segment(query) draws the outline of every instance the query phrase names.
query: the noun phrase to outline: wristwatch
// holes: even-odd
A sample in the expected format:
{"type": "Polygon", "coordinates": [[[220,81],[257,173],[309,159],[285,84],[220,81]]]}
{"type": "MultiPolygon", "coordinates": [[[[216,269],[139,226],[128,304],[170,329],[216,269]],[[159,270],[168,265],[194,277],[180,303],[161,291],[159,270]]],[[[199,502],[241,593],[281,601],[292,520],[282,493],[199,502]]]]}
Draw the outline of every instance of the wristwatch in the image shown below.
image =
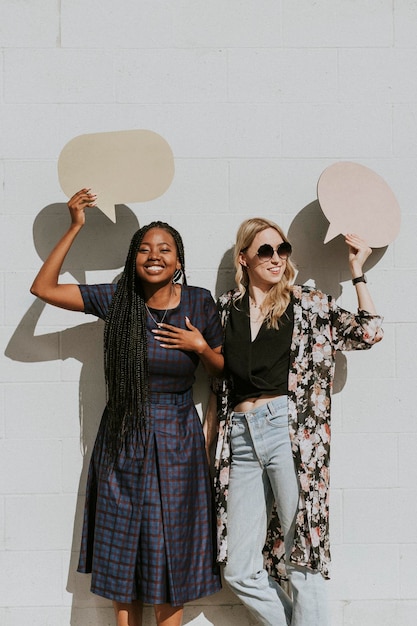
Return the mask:
{"type": "Polygon", "coordinates": [[[365,274],[364,274],[360,276],[352,279],[352,284],[355,285],[361,282],[367,283],[367,279],[365,274]]]}

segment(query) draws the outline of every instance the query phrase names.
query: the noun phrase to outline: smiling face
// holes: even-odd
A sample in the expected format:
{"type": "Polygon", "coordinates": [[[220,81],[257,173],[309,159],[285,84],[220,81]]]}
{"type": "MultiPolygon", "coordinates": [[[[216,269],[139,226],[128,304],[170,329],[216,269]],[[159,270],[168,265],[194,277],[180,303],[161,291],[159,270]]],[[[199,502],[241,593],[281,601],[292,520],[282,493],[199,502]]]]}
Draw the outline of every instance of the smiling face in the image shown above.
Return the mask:
{"type": "Polygon", "coordinates": [[[171,282],[173,276],[176,270],[181,268],[181,264],[178,258],[177,248],[174,240],[171,234],[163,228],[151,228],[145,234],[139,247],[136,259],[136,272],[139,279],[143,282],[157,285],[171,282]]]}
{"type": "Polygon", "coordinates": [[[278,247],[284,240],[274,228],[267,228],[256,234],[250,246],[243,251],[240,252],[239,261],[242,266],[246,267],[250,285],[266,290],[270,288],[281,280],[286,268],[286,260],[279,257],[276,251],[278,247]],[[272,258],[266,260],[262,260],[258,257],[257,253],[260,247],[265,244],[271,245],[274,251],[272,258]]]}

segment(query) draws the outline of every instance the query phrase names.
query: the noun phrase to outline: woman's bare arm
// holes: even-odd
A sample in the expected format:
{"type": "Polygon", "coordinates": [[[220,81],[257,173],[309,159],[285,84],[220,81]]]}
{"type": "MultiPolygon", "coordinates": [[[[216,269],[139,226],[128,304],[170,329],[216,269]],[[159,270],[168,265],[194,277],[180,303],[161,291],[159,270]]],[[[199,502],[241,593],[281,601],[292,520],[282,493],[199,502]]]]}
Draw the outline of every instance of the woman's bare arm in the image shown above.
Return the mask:
{"type": "MultiPolygon", "coordinates": [[[[349,248],[349,264],[352,276],[353,279],[362,276],[363,272],[363,265],[372,252],[372,250],[365,241],[358,236],[353,234],[349,234],[345,236],[345,240],[349,248]]],[[[359,282],[355,285],[358,301],[358,308],[367,312],[373,315],[377,315],[376,309],[366,283],[364,282],[359,282]]]]}
{"type": "Polygon", "coordinates": [[[31,293],[48,303],[62,308],[77,311],[84,311],[84,305],[78,284],[59,284],[59,275],[65,259],[76,237],[85,223],[85,207],[95,206],[96,196],[88,189],[82,189],[69,200],[68,205],[71,216],[71,224],[68,230],[58,242],[41,267],[30,289],[31,293]]]}

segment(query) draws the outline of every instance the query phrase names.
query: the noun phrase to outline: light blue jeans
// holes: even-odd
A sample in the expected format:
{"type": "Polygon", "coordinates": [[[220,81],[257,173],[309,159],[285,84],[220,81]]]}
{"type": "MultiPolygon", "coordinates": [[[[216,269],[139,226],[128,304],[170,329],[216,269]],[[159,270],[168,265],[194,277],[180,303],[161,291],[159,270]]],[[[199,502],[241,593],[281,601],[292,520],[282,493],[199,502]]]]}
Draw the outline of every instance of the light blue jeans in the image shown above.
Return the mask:
{"type": "Polygon", "coordinates": [[[265,541],[268,520],[275,499],[284,535],[287,560],[293,543],[295,519],[298,505],[299,489],[291,448],[288,425],[288,396],[281,396],[247,413],[233,413],[231,437],[232,457],[228,498],[228,558],[224,573],[225,579],[231,589],[264,626],[327,626],[329,622],[325,585],[325,581],[320,573],[314,573],[308,569],[287,564],[292,598],[270,577],[264,568],[262,551],[265,541]]]}

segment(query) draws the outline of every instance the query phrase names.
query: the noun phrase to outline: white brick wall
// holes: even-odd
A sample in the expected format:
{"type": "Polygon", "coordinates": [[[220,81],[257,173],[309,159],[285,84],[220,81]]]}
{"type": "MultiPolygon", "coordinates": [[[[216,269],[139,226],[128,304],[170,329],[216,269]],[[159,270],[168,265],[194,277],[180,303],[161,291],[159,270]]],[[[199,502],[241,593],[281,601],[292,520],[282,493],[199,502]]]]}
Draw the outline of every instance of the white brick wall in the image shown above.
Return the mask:
{"type": "MultiPolygon", "coordinates": [[[[326,222],[315,203],[317,178],[334,161],[354,160],[377,171],[393,188],[402,208],[401,234],[368,273],[376,304],[385,317],[385,340],[368,353],[349,354],[339,361],[333,414],[332,509],[333,574],[329,586],[334,626],[414,626],[417,622],[417,490],[417,419],[413,392],[416,379],[417,322],[416,265],[417,199],[417,3],[410,0],[275,0],[242,1],[94,0],[0,0],[0,340],[0,625],[5,626],[105,626],[114,622],[111,603],[89,594],[89,578],[75,573],[87,465],[103,402],[101,323],[91,318],[41,305],[29,294],[29,287],[43,257],[67,224],[65,198],[59,186],[56,166],[60,151],[70,138],[83,133],[142,128],[160,133],[174,150],[176,173],[172,185],[161,199],[127,208],[115,228],[120,250],[99,254],[100,238],[109,225],[98,215],[66,266],[65,280],[112,280],[122,265],[127,242],[136,226],[158,216],[172,223],[184,236],[189,282],[210,288],[215,296],[232,282],[228,256],[239,222],[255,214],[271,217],[288,229],[308,253],[302,270],[338,297],[347,307],[356,304],[339,248],[320,245],[326,222]]],[[[251,626],[254,622],[228,590],[186,607],[185,623],[198,625],[251,626]]],[[[153,623],[151,609],[147,609],[147,623],[153,623]]],[[[195,396],[205,396],[200,383],[195,396]]]]}

